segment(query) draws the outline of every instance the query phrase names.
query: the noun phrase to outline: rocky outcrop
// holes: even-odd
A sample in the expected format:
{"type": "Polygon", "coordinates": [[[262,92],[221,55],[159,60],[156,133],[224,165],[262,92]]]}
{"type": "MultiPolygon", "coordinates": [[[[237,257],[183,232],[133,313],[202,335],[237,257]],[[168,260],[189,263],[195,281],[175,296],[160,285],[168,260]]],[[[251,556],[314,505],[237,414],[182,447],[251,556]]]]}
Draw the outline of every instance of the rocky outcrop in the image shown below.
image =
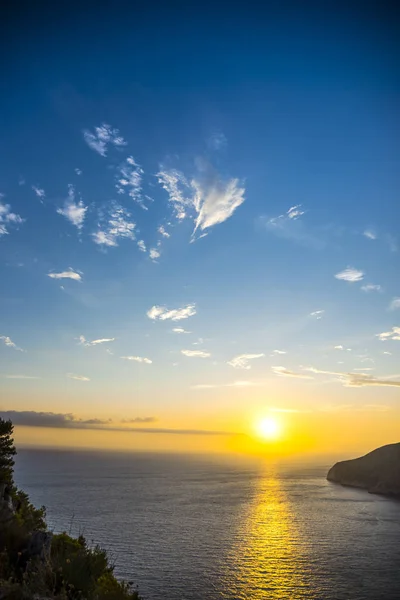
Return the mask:
{"type": "Polygon", "coordinates": [[[396,443],[381,447],[359,458],[338,462],[328,471],[327,480],[347,486],[362,488],[367,490],[371,493],[386,495],[400,498],[400,443],[396,443]]]}

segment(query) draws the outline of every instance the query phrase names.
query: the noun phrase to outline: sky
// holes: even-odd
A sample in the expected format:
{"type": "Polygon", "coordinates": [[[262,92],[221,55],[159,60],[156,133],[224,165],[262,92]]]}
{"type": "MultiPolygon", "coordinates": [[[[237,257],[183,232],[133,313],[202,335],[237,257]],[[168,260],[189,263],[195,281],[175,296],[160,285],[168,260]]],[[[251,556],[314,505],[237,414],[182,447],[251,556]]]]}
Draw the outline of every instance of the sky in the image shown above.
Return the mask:
{"type": "Polygon", "coordinates": [[[400,422],[400,187],[398,30],[387,3],[346,6],[336,2],[318,9],[318,3],[267,3],[263,9],[195,7],[177,3],[169,7],[135,8],[130,4],[112,14],[71,5],[56,14],[38,7],[16,14],[11,7],[2,26],[2,55],[6,57],[1,84],[0,201],[0,415],[13,419],[18,444],[176,451],[322,452],[367,450],[397,440],[400,422]],[[254,430],[264,417],[275,419],[282,431],[278,440],[258,440],[254,430]]]}

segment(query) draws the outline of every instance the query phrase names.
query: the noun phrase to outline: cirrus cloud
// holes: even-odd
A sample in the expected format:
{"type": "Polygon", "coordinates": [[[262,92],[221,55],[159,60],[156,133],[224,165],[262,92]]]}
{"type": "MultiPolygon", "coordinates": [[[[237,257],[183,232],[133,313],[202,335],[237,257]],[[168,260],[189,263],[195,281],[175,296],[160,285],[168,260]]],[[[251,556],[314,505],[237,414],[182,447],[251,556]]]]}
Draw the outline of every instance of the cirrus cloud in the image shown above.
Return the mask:
{"type": "Polygon", "coordinates": [[[252,368],[251,367],[250,361],[255,359],[264,357],[266,354],[261,353],[257,354],[245,354],[239,355],[231,359],[227,364],[235,368],[239,368],[248,370],[252,368]]]}

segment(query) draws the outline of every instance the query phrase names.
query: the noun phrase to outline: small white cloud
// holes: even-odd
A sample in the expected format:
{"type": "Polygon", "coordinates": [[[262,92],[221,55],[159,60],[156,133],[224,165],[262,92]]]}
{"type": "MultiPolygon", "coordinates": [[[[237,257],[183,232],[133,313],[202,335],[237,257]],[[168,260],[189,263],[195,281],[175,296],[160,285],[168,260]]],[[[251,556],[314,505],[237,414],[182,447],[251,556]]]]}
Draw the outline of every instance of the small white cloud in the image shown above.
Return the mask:
{"type": "Polygon", "coordinates": [[[165,230],[164,226],[160,226],[158,229],[158,231],[163,237],[168,238],[170,237],[170,234],[165,230]]]}
{"type": "Polygon", "coordinates": [[[208,141],[208,144],[210,148],[217,151],[222,149],[226,147],[227,145],[227,139],[225,135],[221,132],[214,132],[210,137],[208,141]]]}
{"type": "Polygon", "coordinates": [[[344,349],[343,345],[337,345],[333,347],[335,348],[334,349],[338,350],[342,350],[344,349]]]}
{"type": "Polygon", "coordinates": [[[148,364],[152,364],[152,360],[149,359],[149,358],[137,356],[121,356],[121,359],[138,362],[141,363],[148,364]]]}
{"type": "Polygon", "coordinates": [[[69,184],[68,197],[65,201],[64,206],[65,207],[57,209],[57,213],[63,216],[68,219],[71,223],[79,229],[81,229],[85,218],[88,207],[84,205],[83,200],[75,201],[75,191],[73,186],[69,184]]]}
{"type": "Polygon", "coordinates": [[[118,129],[113,128],[106,124],[103,124],[99,127],[95,127],[94,134],[88,130],[84,130],[83,135],[84,135],[84,139],[90,148],[97,152],[104,157],[107,155],[107,150],[109,145],[113,145],[117,147],[125,146],[127,144],[120,134],[118,129]]]}
{"type": "Polygon", "coordinates": [[[80,334],[79,338],[75,338],[79,340],[79,345],[88,346],[94,346],[115,341],[116,338],[101,338],[94,340],[90,341],[85,338],[85,336],[81,335],[80,334]]]}
{"type": "Polygon", "coordinates": [[[148,251],[146,249],[146,246],[143,240],[139,240],[137,243],[137,245],[140,251],[144,252],[148,251]]]}
{"type": "Polygon", "coordinates": [[[127,192],[130,197],[131,198],[144,209],[147,210],[141,193],[142,189],[142,177],[144,173],[142,168],[131,155],[118,169],[116,188],[119,194],[124,194],[127,192]]]}
{"type": "Polygon", "coordinates": [[[363,233],[363,235],[369,239],[374,240],[378,239],[377,238],[377,236],[375,232],[371,230],[365,230],[363,233]]]}
{"type": "Polygon", "coordinates": [[[392,331],[387,332],[383,332],[375,335],[382,341],[391,340],[395,340],[400,341],[400,327],[398,327],[394,326],[393,328],[392,326],[392,331]]]}
{"type": "Polygon", "coordinates": [[[152,260],[154,261],[159,258],[161,254],[160,253],[156,248],[151,248],[149,251],[149,255],[151,259],[152,260]]]}
{"type": "Polygon", "coordinates": [[[291,219],[295,220],[299,218],[306,213],[301,209],[301,204],[298,205],[292,206],[287,212],[286,214],[289,219],[291,219]]]}
{"type": "Polygon", "coordinates": [[[392,353],[388,351],[384,351],[383,354],[386,355],[392,355],[392,353]]]}
{"type": "Polygon", "coordinates": [[[1,202],[2,194],[0,194],[0,237],[9,233],[8,228],[9,226],[18,225],[24,222],[24,221],[18,214],[11,212],[11,208],[10,205],[1,202]]]}
{"type": "Polygon", "coordinates": [[[161,306],[154,306],[146,313],[149,318],[153,320],[169,320],[176,321],[188,318],[196,314],[196,308],[194,304],[193,304],[177,309],[169,309],[165,307],[161,306]]]}
{"type": "Polygon", "coordinates": [[[352,267],[349,267],[344,270],[340,272],[335,275],[335,278],[346,281],[351,282],[357,282],[362,280],[364,276],[364,272],[356,269],[352,267]]]}
{"type": "Polygon", "coordinates": [[[396,297],[394,298],[393,298],[389,306],[389,310],[393,310],[400,309],[400,297],[396,297]]]}
{"type": "Polygon", "coordinates": [[[115,341],[115,338],[102,338],[100,339],[96,339],[89,343],[92,345],[97,345],[101,344],[115,341]]]}
{"type": "Polygon", "coordinates": [[[201,358],[208,358],[212,355],[208,352],[195,350],[181,350],[181,354],[182,354],[188,357],[201,358]]]}
{"type": "Polygon", "coordinates": [[[74,380],[82,381],[86,382],[90,381],[90,378],[84,376],[72,374],[73,373],[67,373],[67,377],[74,380]]]}
{"type": "Polygon", "coordinates": [[[367,293],[373,291],[381,292],[382,291],[382,287],[378,284],[367,284],[362,286],[361,285],[361,290],[367,293]]]}
{"type": "Polygon", "coordinates": [[[118,246],[118,239],[121,238],[136,240],[135,232],[136,224],[130,219],[131,215],[127,210],[117,203],[113,203],[109,215],[109,217],[104,227],[98,231],[92,234],[93,241],[97,244],[112,247],[118,246]]]}
{"type": "Polygon", "coordinates": [[[174,328],[171,330],[175,333],[182,334],[190,334],[191,332],[179,327],[180,328],[174,328]]]}
{"type": "Polygon", "coordinates": [[[193,200],[193,204],[197,214],[195,221],[194,233],[199,229],[202,231],[227,220],[234,212],[245,200],[245,189],[239,185],[239,179],[234,179],[224,182],[214,174],[213,177],[209,177],[202,181],[193,180],[191,183],[195,193],[193,200]]]}
{"type": "Polygon", "coordinates": [[[78,176],[82,174],[82,170],[78,168],[75,168],[74,170],[75,172],[78,176]]]}
{"type": "Polygon", "coordinates": [[[319,310],[311,312],[309,316],[314,317],[318,320],[320,320],[325,312],[325,310],[319,310]]]}
{"type": "Polygon", "coordinates": [[[193,204],[192,197],[193,193],[184,175],[180,171],[173,169],[169,170],[165,169],[161,166],[159,171],[156,176],[159,183],[167,193],[169,197],[169,200],[178,219],[181,220],[185,218],[187,209],[193,204]]]}
{"type": "Polygon", "coordinates": [[[32,185],[32,189],[35,193],[40,199],[44,198],[46,194],[45,193],[44,189],[42,189],[36,186],[32,185]]]}
{"type": "Polygon", "coordinates": [[[292,371],[281,366],[274,366],[270,368],[272,369],[272,370],[276,375],[290,377],[304,379],[309,379],[312,377],[303,374],[292,371]]]}
{"type": "Polygon", "coordinates": [[[251,369],[250,361],[255,359],[264,357],[265,356],[262,352],[258,354],[246,354],[238,355],[226,363],[235,368],[239,368],[249,370],[247,369],[251,369]]]}
{"type": "Polygon", "coordinates": [[[2,340],[5,345],[18,351],[24,352],[24,350],[16,345],[11,339],[9,336],[2,336],[4,335],[0,336],[0,340],[2,340]]]}
{"type": "Polygon", "coordinates": [[[70,268],[66,271],[65,271],[57,273],[50,273],[47,275],[51,278],[56,279],[71,279],[76,281],[80,281],[82,280],[81,273],[75,271],[71,268],[70,268]]]}
{"type": "Polygon", "coordinates": [[[273,350],[273,354],[278,355],[283,355],[287,353],[286,351],[275,349],[277,350],[273,350]]]}

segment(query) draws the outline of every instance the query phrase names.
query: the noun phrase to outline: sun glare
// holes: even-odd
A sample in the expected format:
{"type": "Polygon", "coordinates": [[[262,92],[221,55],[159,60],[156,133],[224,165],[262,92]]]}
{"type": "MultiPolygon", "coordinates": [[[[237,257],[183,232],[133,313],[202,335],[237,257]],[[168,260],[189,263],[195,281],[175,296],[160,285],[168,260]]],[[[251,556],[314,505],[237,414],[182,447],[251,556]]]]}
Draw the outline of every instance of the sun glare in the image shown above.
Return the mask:
{"type": "Polygon", "coordinates": [[[266,417],[259,421],[256,427],[257,432],[260,437],[266,440],[274,440],[279,438],[281,434],[281,426],[279,422],[275,418],[271,417],[266,417]]]}

